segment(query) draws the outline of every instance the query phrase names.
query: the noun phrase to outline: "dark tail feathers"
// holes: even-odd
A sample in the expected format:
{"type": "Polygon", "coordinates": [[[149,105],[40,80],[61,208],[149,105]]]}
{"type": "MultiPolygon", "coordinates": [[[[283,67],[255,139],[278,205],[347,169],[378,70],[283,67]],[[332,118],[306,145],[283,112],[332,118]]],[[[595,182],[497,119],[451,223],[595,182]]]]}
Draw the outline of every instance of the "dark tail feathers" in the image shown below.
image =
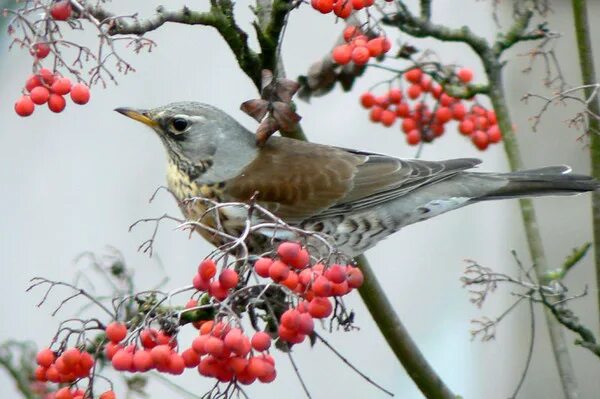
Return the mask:
{"type": "Polygon", "coordinates": [[[575,174],[571,174],[571,168],[565,165],[526,170],[510,173],[489,175],[495,177],[508,180],[508,183],[503,187],[476,199],[479,200],[491,200],[521,197],[552,195],[571,195],[600,189],[600,181],[596,180],[590,176],[575,174]]]}

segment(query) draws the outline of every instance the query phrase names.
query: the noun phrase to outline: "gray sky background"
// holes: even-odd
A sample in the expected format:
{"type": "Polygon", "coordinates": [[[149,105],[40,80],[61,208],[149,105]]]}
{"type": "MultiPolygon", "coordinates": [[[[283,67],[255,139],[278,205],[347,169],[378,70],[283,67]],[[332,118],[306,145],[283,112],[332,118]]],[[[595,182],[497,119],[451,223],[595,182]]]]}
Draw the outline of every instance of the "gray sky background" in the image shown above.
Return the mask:
{"type": "MultiPolygon", "coordinates": [[[[25,120],[15,115],[12,107],[30,70],[30,56],[23,51],[7,52],[7,41],[0,43],[0,89],[4,100],[0,109],[0,180],[2,184],[0,227],[0,291],[5,295],[0,310],[0,341],[15,337],[46,345],[60,321],[76,309],[71,306],[54,318],[50,316],[52,307],[35,308],[42,292],[24,293],[29,278],[40,275],[59,280],[71,280],[78,271],[72,260],[86,249],[102,254],[107,244],[120,249],[134,270],[138,287],[151,287],[165,276],[158,265],[159,259],[170,278],[167,289],[188,284],[199,261],[211,248],[198,237],[190,238],[166,225],[160,230],[153,260],[135,250],[151,233],[151,225],[128,232],[128,226],[138,218],[179,213],[174,202],[165,194],[149,205],[148,198],[164,180],[165,155],[157,138],[146,128],[111,111],[118,106],[151,107],[178,100],[195,100],[214,104],[235,116],[245,127],[254,128],[254,122],[238,110],[241,102],[257,95],[218,35],[209,28],[169,25],[148,35],[159,44],[150,55],[126,55],[138,72],[119,79],[119,86],[93,87],[91,103],[83,107],[69,106],[58,116],[42,108],[25,120]]],[[[529,339],[528,307],[518,309],[499,326],[496,340],[486,343],[469,340],[470,319],[482,316],[497,317],[515,298],[501,287],[480,310],[472,306],[459,280],[467,258],[513,275],[517,270],[509,251],[516,250],[527,265],[529,261],[517,201],[503,201],[469,207],[408,228],[379,244],[367,254],[396,310],[429,361],[453,390],[466,398],[505,398],[511,395],[524,365],[529,339]]],[[[537,133],[531,131],[529,118],[538,109],[518,101],[526,91],[542,91],[540,65],[529,75],[520,74],[528,59],[520,56],[528,47],[524,45],[512,51],[505,71],[508,98],[528,168],[565,163],[581,174],[589,171],[588,153],[577,131],[569,130],[564,122],[575,111],[571,107],[556,107],[544,118],[537,133]]],[[[376,81],[389,77],[383,71],[371,70],[350,93],[335,92],[299,106],[304,129],[312,141],[413,158],[416,149],[407,146],[397,126],[390,129],[369,123],[367,113],[358,106],[358,96],[376,81]]],[[[391,352],[355,292],[347,300],[355,310],[360,331],[331,333],[330,341],[360,369],[401,398],[420,398],[419,392],[391,352]]],[[[589,195],[566,198],[543,198],[535,201],[549,262],[557,266],[571,249],[591,239],[589,195]]],[[[296,360],[314,397],[379,398],[382,394],[362,380],[322,346],[311,349],[305,344],[294,349],[296,360]]],[[[342,26],[306,6],[292,15],[282,53],[290,77],[304,73],[310,64],[327,52],[342,26]]],[[[520,397],[558,399],[562,396],[541,312],[536,311],[537,328],[533,362],[520,397]]],[[[491,40],[496,30],[490,16],[491,2],[464,0],[434,2],[433,20],[455,26],[466,24],[491,40]]],[[[426,148],[421,157],[433,160],[456,157],[481,157],[484,171],[505,171],[508,167],[500,144],[482,153],[451,128],[445,136],[426,148]]],[[[565,35],[556,47],[568,82],[580,81],[569,5],[556,2],[549,26],[565,35]]],[[[587,325],[598,331],[598,321],[590,256],[566,279],[574,294],[589,286],[590,295],[572,305],[587,325]]],[[[255,384],[247,390],[252,397],[303,398],[300,387],[285,356],[277,354],[278,379],[271,385],[255,384]]],[[[600,363],[584,350],[570,345],[583,398],[592,398],[600,389],[600,363]]],[[[482,80],[482,68],[466,46],[415,39],[419,48],[432,47],[444,62],[471,66],[482,80]]],[[[200,395],[214,383],[192,370],[173,380],[200,395]]],[[[113,3],[115,12],[149,14],[161,2],[139,0],[113,3]]],[[[153,382],[152,398],[176,397],[164,385],[153,382]]],[[[248,32],[250,13],[240,1],[239,19],[248,32]]],[[[0,387],[10,386],[8,378],[0,373],[0,387]]],[[[168,1],[162,4],[175,8],[184,2],[168,1]]],[[[16,397],[8,387],[0,397],[16,397]]],[[[591,15],[600,12],[597,2],[591,15]]],[[[89,34],[77,39],[92,40],[89,34]]],[[[567,333],[569,344],[575,338],[567,333]]]]}

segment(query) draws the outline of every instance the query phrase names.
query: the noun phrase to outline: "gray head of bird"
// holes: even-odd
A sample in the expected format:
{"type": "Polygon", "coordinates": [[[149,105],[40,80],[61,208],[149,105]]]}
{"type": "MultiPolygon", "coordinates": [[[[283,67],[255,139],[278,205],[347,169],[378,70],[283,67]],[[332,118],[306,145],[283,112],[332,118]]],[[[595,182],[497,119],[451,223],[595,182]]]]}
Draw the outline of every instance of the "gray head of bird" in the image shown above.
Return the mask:
{"type": "Polygon", "coordinates": [[[202,173],[198,176],[191,176],[197,181],[208,184],[224,181],[237,175],[241,169],[255,158],[257,151],[254,135],[229,115],[221,110],[210,105],[196,102],[178,102],[150,109],[140,109],[125,107],[114,109],[118,112],[150,127],[157,133],[166,150],[169,160],[181,169],[191,171],[200,170],[194,166],[201,166],[202,173]]]}

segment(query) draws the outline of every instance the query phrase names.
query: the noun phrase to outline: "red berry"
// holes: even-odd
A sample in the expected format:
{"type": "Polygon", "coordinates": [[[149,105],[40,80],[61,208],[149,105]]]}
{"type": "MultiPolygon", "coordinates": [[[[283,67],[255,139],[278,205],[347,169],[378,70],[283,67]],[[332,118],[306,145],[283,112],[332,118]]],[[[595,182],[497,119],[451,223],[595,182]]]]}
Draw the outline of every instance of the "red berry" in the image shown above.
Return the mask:
{"type": "Polygon", "coordinates": [[[333,6],[334,0],[312,0],[311,3],[312,7],[320,12],[324,14],[330,13],[333,9],[333,6]]]}
{"type": "Polygon", "coordinates": [[[495,125],[497,122],[497,118],[495,112],[491,110],[489,110],[486,112],[486,116],[490,124],[491,125],[495,125]]]}
{"type": "Polygon", "coordinates": [[[116,399],[116,394],[111,390],[107,391],[106,391],[100,395],[99,399],[116,399]]]}
{"type": "Polygon", "coordinates": [[[364,280],[364,276],[362,272],[359,268],[353,267],[347,271],[347,279],[348,283],[351,288],[359,288],[362,284],[364,280]]]}
{"type": "Polygon", "coordinates": [[[270,336],[266,333],[261,331],[254,334],[251,340],[252,347],[256,350],[259,351],[263,351],[268,350],[271,344],[271,340],[270,336]]]}
{"type": "Polygon", "coordinates": [[[167,366],[170,359],[171,352],[172,350],[169,345],[158,345],[150,350],[150,354],[152,358],[153,362],[156,367],[161,366],[167,366]]]}
{"type": "Polygon", "coordinates": [[[248,360],[247,370],[250,375],[257,377],[262,377],[266,376],[271,373],[274,368],[273,366],[261,358],[259,357],[253,357],[248,360]]]}
{"type": "Polygon", "coordinates": [[[41,78],[37,75],[32,75],[27,79],[25,87],[27,91],[31,92],[32,89],[38,86],[42,85],[41,78]]]}
{"type": "Polygon", "coordinates": [[[361,94],[360,100],[361,104],[364,108],[371,108],[374,104],[375,106],[375,97],[372,93],[368,92],[361,94]]]}
{"type": "Polygon", "coordinates": [[[482,150],[488,149],[487,148],[489,144],[489,137],[484,131],[478,130],[473,133],[471,137],[472,141],[478,149],[484,151],[482,150]]]}
{"type": "Polygon", "coordinates": [[[49,109],[53,112],[58,113],[62,111],[63,111],[66,106],[66,102],[63,96],[56,94],[52,93],[49,97],[48,104],[49,109]]]}
{"type": "Polygon", "coordinates": [[[63,353],[61,357],[62,357],[66,367],[70,369],[72,369],[79,363],[81,356],[81,352],[76,348],[69,348],[63,353]]]}
{"type": "Polygon", "coordinates": [[[293,290],[297,287],[299,280],[298,274],[293,271],[289,271],[287,278],[280,283],[285,286],[291,290],[293,290]]]}
{"type": "Polygon", "coordinates": [[[343,45],[337,46],[333,49],[332,56],[333,61],[340,65],[344,65],[349,63],[352,58],[352,46],[345,44],[343,45]]]}
{"type": "Polygon", "coordinates": [[[445,106],[447,107],[451,105],[455,102],[455,99],[447,94],[446,93],[442,93],[440,96],[440,104],[441,106],[445,106]]]}
{"type": "Polygon", "coordinates": [[[132,368],[133,364],[133,354],[129,352],[124,349],[120,349],[113,356],[111,361],[114,368],[119,371],[128,371],[132,368]]]}
{"type": "Polygon", "coordinates": [[[438,84],[432,84],[432,86],[430,90],[434,98],[438,99],[441,95],[443,91],[443,87],[438,84]]]}
{"type": "Polygon", "coordinates": [[[370,57],[370,53],[368,49],[368,48],[362,46],[358,46],[353,49],[351,54],[352,60],[356,65],[363,65],[367,63],[370,57]]]}
{"type": "Polygon", "coordinates": [[[154,366],[154,362],[150,350],[137,350],[133,355],[133,366],[137,371],[141,372],[145,372],[152,369],[154,366]]]}
{"type": "Polygon", "coordinates": [[[151,349],[156,346],[157,346],[157,338],[158,332],[153,328],[149,328],[142,330],[140,334],[140,341],[143,347],[147,349],[151,349]]]}
{"type": "Polygon", "coordinates": [[[389,90],[388,95],[390,102],[395,103],[400,103],[400,102],[402,99],[403,95],[401,90],[397,88],[394,88],[389,90]]]}
{"type": "Polygon", "coordinates": [[[464,135],[470,135],[474,130],[474,124],[471,120],[465,119],[459,123],[459,127],[458,128],[460,133],[464,135]]]}
{"type": "Polygon", "coordinates": [[[297,269],[302,269],[308,265],[310,260],[310,256],[307,250],[305,249],[301,249],[298,253],[296,257],[288,262],[288,265],[297,269]]]}
{"type": "Polygon", "coordinates": [[[87,352],[85,352],[85,351],[81,353],[79,364],[83,370],[89,372],[89,370],[93,367],[94,361],[93,357],[87,352]]]}
{"type": "Polygon", "coordinates": [[[381,123],[385,126],[392,126],[396,119],[396,113],[390,110],[387,110],[387,109],[382,112],[381,117],[381,123]]]}
{"type": "Polygon", "coordinates": [[[56,94],[63,95],[64,95],[68,94],[71,90],[71,82],[68,78],[64,77],[60,77],[55,80],[51,87],[52,92],[56,94]]]}
{"type": "Polygon", "coordinates": [[[221,272],[221,273],[219,277],[219,281],[223,289],[228,289],[235,288],[239,282],[239,278],[238,274],[235,270],[231,269],[226,269],[221,272]]]}
{"type": "Polygon", "coordinates": [[[384,53],[384,42],[385,38],[383,37],[376,37],[376,38],[369,40],[367,44],[367,47],[371,56],[376,57],[384,53]]]}
{"type": "Polygon", "coordinates": [[[276,261],[272,263],[269,269],[269,275],[274,282],[280,282],[286,279],[290,271],[289,267],[284,263],[280,261],[276,261]]]}
{"type": "Polygon", "coordinates": [[[431,90],[432,88],[432,80],[429,76],[425,75],[424,74],[419,84],[421,87],[423,91],[427,92],[431,90]]]}
{"type": "Polygon", "coordinates": [[[81,105],[85,104],[89,101],[90,97],[90,93],[89,89],[86,85],[82,84],[76,84],[72,86],[70,94],[72,101],[77,104],[81,105]]]}
{"type": "Polygon", "coordinates": [[[35,106],[30,96],[26,96],[22,96],[19,100],[18,99],[14,106],[15,112],[20,116],[25,117],[30,115],[34,112],[35,106]]]}
{"type": "Polygon", "coordinates": [[[55,392],[54,397],[56,399],[72,399],[73,397],[69,387],[65,387],[61,388],[55,392]]]}
{"type": "Polygon", "coordinates": [[[36,356],[36,360],[37,364],[43,367],[48,368],[55,361],[56,357],[53,351],[48,348],[46,348],[39,351],[36,356]]]}
{"type": "Polygon", "coordinates": [[[467,68],[463,68],[458,70],[457,75],[460,81],[464,83],[469,83],[473,78],[473,72],[471,69],[467,68]]]}
{"type": "Polygon", "coordinates": [[[397,105],[396,112],[397,116],[404,118],[408,117],[410,114],[410,107],[408,103],[402,102],[397,105]]]}
{"type": "Polygon", "coordinates": [[[55,79],[55,76],[53,72],[45,68],[43,68],[39,70],[39,76],[42,82],[48,85],[52,85],[55,79]]]}
{"type": "Polygon", "coordinates": [[[498,125],[492,125],[486,132],[488,136],[490,143],[497,143],[502,140],[502,135],[498,125]]]}
{"type": "Polygon", "coordinates": [[[269,277],[269,269],[272,264],[273,264],[273,260],[269,258],[263,257],[257,260],[254,265],[254,268],[257,274],[262,277],[269,277]]]}
{"type": "Polygon", "coordinates": [[[199,365],[200,361],[200,356],[193,348],[189,348],[187,349],[181,353],[181,356],[183,360],[186,367],[189,368],[197,367],[199,365]]]}
{"type": "Polygon", "coordinates": [[[169,369],[168,370],[171,374],[175,375],[179,375],[182,374],[186,367],[185,362],[181,355],[180,355],[176,353],[172,353],[170,357],[169,365],[169,369]]]}
{"type": "Polygon", "coordinates": [[[367,6],[366,4],[366,0],[352,0],[352,6],[355,10],[359,10],[367,6]]]}
{"type": "Polygon", "coordinates": [[[216,275],[216,266],[215,262],[211,259],[204,259],[200,264],[198,267],[198,272],[202,279],[207,281],[209,280],[216,275]]]}
{"type": "Polygon", "coordinates": [[[415,84],[419,84],[421,81],[423,74],[422,70],[418,68],[414,68],[404,73],[404,76],[406,79],[408,81],[415,84]]]}
{"type": "Polygon", "coordinates": [[[108,360],[112,360],[113,357],[115,353],[123,348],[122,345],[116,344],[112,342],[108,342],[105,347],[105,355],[108,360]]]}
{"type": "Polygon", "coordinates": [[[48,56],[50,52],[50,48],[48,44],[44,43],[35,43],[30,50],[30,54],[33,56],[38,59],[43,59],[48,56]]]}
{"type": "Polygon", "coordinates": [[[287,309],[281,316],[280,321],[281,325],[282,325],[291,330],[296,331],[298,327],[299,321],[299,317],[300,313],[295,309],[287,309]]]}
{"type": "Polygon", "coordinates": [[[316,297],[325,297],[331,294],[332,287],[332,283],[326,277],[322,276],[315,277],[315,279],[311,287],[316,297]]]}
{"type": "Polygon", "coordinates": [[[406,139],[408,144],[411,145],[416,145],[420,143],[421,139],[421,135],[419,131],[415,129],[407,133],[406,139]]]}
{"type": "Polygon", "coordinates": [[[339,17],[344,19],[349,17],[353,10],[352,4],[350,0],[335,0],[333,6],[333,12],[339,17]]]}
{"type": "Polygon", "coordinates": [[[451,110],[452,116],[455,120],[459,120],[462,121],[465,117],[467,112],[465,107],[464,104],[460,103],[456,103],[451,106],[451,110]]]}
{"type": "Polygon", "coordinates": [[[301,249],[300,244],[293,242],[284,242],[279,245],[277,249],[277,254],[281,260],[281,261],[287,263],[285,264],[290,264],[298,255],[301,249]]]}
{"type": "Polygon", "coordinates": [[[201,335],[197,337],[192,341],[192,349],[197,353],[200,355],[206,354],[207,353],[204,346],[205,343],[208,338],[208,335],[201,335]]]}
{"type": "Polygon", "coordinates": [[[312,316],[308,313],[302,313],[299,315],[298,332],[298,333],[307,335],[312,333],[314,329],[314,322],[312,316]]]}
{"type": "Polygon", "coordinates": [[[382,113],[383,115],[384,108],[383,108],[379,106],[374,106],[371,110],[370,114],[369,115],[371,121],[373,122],[377,122],[381,121],[382,113]]]}
{"type": "Polygon", "coordinates": [[[327,269],[325,271],[324,276],[328,279],[333,283],[336,284],[342,283],[342,282],[346,281],[346,271],[344,267],[338,264],[334,264],[327,269]]]}
{"type": "Polygon", "coordinates": [[[435,114],[435,119],[442,124],[447,122],[451,120],[452,118],[452,113],[449,107],[440,106],[436,111],[435,114]]]}
{"type": "Polygon", "coordinates": [[[416,129],[417,125],[416,121],[414,119],[410,118],[405,118],[402,122],[402,128],[403,132],[408,133],[416,129]]]}
{"type": "Polygon", "coordinates": [[[218,357],[222,356],[225,352],[225,346],[223,340],[214,336],[209,336],[206,340],[204,344],[204,348],[207,352],[213,356],[218,357]]]}
{"type": "Polygon", "coordinates": [[[211,296],[220,301],[222,301],[227,298],[228,294],[227,289],[223,287],[219,281],[212,281],[209,286],[208,292],[211,296]]]}
{"type": "Polygon", "coordinates": [[[308,306],[308,311],[311,316],[315,318],[325,318],[332,314],[333,308],[331,302],[326,298],[320,297],[316,297],[311,300],[308,306]]]}
{"type": "Polygon", "coordinates": [[[344,41],[349,42],[356,36],[360,34],[360,31],[358,27],[351,25],[347,27],[346,27],[343,33],[344,41]]]}
{"type": "Polygon", "coordinates": [[[418,98],[422,93],[422,89],[420,85],[414,84],[408,88],[407,93],[408,97],[414,100],[418,98]]]}
{"type": "Polygon", "coordinates": [[[55,3],[51,6],[50,10],[50,14],[54,20],[64,21],[69,19],[72,13],[72,8],[69,0],[64,0],[55,3]]]}
{"type": "Polygon", "coordinates": [[[106,335],[108,339],[112,342],[117,343],[121,342],[127,335],[127,328],[125,324],[117,322],[111,322],[106,328],[106,335]]]}
{"type": "Polygon", "coordinates": [[[200,274],[196,274],[193,279],[192,282],[194,288],[200,291],[208,291],[210,284],[210,280],[204,280],[201,276],[200,274]]]}

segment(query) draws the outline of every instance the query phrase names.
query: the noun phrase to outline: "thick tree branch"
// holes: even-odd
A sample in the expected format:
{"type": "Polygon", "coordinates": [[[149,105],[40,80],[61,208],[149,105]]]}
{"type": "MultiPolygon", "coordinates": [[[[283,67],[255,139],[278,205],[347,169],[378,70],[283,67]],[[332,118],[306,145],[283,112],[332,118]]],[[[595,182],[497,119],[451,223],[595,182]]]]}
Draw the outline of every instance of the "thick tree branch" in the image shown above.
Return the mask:
{"type": "MultiPolygon", "coordinates": [[[[586,0],[572,0],[572,4],[577,43],[583,85],[592,85],[597,83],[591,41],[591,37],[588,20],[586,0]]],[[[596,283],[597,301],[600,309],[600,193],[596,191],[592,193],[592,215],[594,240],[596,283]]],[[[596,118],[588,118],[588,134],[590,141],[590,152],[592,176],[600,180],[600,137],[598,133],[600,130],[600,120],[596,118]]],[[[590,86],[584,90],[586,98],[591,99],[587,107],[589,111],[596,115],[600,115],[600,99],[593,93],[594,87],[590,86]]]]}
{"type": "Polygon", "coordinates": [[[390,347],[425,397],[432,399],[452,399],[457,398],[427,362],[397,315],[379,283],[365,256],[359,256],[356,260],[365,277],[363,285],[359,289],[360,295],[390,347]]]}

